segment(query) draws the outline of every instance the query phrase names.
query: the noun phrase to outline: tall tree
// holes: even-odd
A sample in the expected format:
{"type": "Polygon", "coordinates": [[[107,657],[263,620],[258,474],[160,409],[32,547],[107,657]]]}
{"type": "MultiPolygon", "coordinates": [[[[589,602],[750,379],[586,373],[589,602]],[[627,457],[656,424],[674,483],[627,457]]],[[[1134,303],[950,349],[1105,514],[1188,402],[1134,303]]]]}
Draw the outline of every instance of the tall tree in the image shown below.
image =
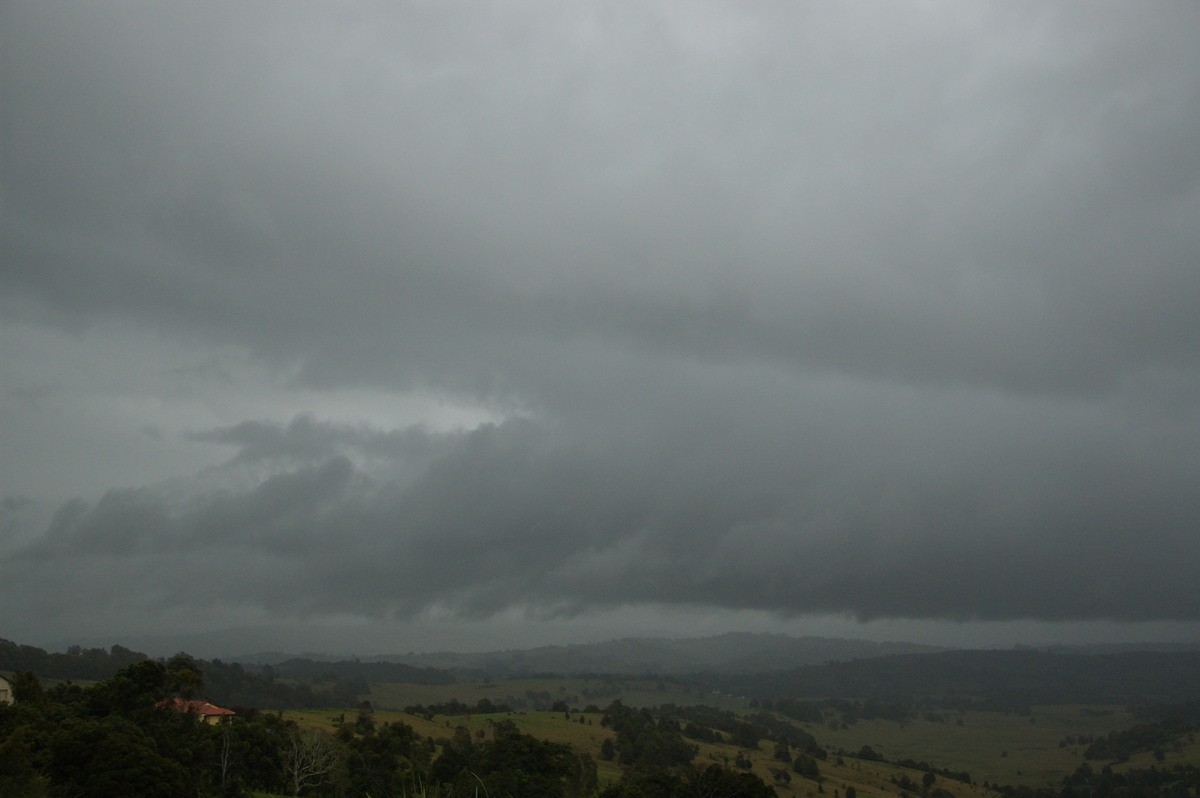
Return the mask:
{"type": "Polygon", "coordinates": [[[323,784],[329,780],[340,759],[340,752],[336,743],[329,735],[315,731],[297,732],[292,735],[284,754],[284,767],[288,782],[293,796],[298,796],[303,789],[323,784]]]}

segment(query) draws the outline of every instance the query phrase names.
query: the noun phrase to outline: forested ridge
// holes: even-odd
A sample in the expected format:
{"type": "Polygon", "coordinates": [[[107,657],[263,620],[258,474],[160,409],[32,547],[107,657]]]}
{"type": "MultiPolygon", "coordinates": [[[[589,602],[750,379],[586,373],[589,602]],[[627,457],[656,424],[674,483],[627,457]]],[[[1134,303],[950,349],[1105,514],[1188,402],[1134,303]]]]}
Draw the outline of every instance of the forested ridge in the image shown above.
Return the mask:
{"type": "MultiPolygon", "coordinates": [[[[182,654],[204,673],[207,697],[218,704],[289,709],[328,706],[351,706],[370,692],[369,681],[402,681],[419,684],[452,684],[455,678],[447,672],[395,663],[345,661],[325,662],[296,658],[274,665],[247,666],[237,663],[199,659],[182,654]]],[[[41,678],[92,681],[109,678],[124,667],[150,659],[146,654],[117,645],[109,649],[72,646],[63,653],[51,653],[37,647],[0,639],[0,671],[32,671],[41,678]]]]}
{"type": "Polygon", "coordinates": [[[32,670],[43,678],[96,680],[110,677],[121,668],[148,658],[146,654],[114,644],[110,649],[72,646],[65,652],[50,652],[35,646],[19,644],[0,637],[0,671],[32,670]]]}

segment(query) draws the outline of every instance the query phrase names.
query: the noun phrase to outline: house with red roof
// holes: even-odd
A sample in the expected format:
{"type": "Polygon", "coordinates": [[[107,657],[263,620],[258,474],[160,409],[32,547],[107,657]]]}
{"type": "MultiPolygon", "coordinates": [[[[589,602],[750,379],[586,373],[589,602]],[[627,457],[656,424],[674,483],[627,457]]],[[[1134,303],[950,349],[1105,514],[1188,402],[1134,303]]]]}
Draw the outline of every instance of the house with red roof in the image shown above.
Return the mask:
{"type": "Polygon", "coordinates": [[[236,715],[234,711],[220,707],[204,701],[174,698],[167,701],[158,702],[157,706],[172,708],[180,712],[194,715],[202,722],[212,725],[231,718],[236,715]]]}

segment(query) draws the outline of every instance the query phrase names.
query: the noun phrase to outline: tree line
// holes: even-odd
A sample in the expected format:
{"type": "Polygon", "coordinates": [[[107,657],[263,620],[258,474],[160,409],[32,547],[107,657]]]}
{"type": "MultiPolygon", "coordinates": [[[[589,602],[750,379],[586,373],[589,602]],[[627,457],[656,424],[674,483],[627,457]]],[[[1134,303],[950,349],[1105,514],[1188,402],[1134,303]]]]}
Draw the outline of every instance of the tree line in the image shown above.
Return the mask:
{"type": "MultiPolygon", "coordinates": [[[[194,669],[204,671],[207,697],[216,703],[237,707],[266,706],[278,709],[298,709],[328,706],[353,706],[363,696],[371,693],[367,677],[386,671],[378,666],[391,664],[352,663],[314,663],[310,660],[293,660],[279,665],[245,666],[239,663],[227,663],[218,659],[202,660],[183,653],[175,655],[192,661],[194,669]]],[[[109,649],[72,646],[63,653],[51,653],[37,647],[0,639],[0,671],[31,671],[43,679],[100,680],[109,678],[125,667],[151,659],[146,654],[117,645],[109,649]]],[[[431,680],[423,683],[446,683],[454,678],[448,674],[423,668],[413,668],[403,673],[431,680]]],[[[410,666],[394,666],[406,669],[410,666]]]]}

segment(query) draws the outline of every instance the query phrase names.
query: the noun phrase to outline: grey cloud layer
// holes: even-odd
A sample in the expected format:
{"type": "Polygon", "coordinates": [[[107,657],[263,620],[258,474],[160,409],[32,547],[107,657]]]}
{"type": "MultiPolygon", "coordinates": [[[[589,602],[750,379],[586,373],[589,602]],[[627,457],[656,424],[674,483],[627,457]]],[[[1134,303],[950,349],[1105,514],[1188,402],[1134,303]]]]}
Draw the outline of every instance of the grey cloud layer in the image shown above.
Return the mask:
{"type": "Polygon", "coordinates": [[[1194,266],[1197,158],[1186,139],[1200,121],[1196,55],[1180,19],[1118,20],[1134,30],[1110,30],[1112,9],[1060,20],[1032,6],[1017,20],[969,20],[946,9],[905,23],[919,38],[899,44],[887,37],[840,63],[812,41],[824,25],[871,37],[880,33],[808,8],[794,18],[694,33],[653,11],[624,20],[552,18],[510,46],[463,10],[396,12],[380,32],[353,20],[321,36],[318,12],[222,18],[218,12],[155,10],[144,18],[44,19],[24,6],[9,14],[35,29],[11,48],[21,69],[8,82],[6,284],[66,313],[132,316],[148,323],[188,327],[310,364],[310,378],[461,380],[467,390],[521,368],[515,391],[528,391],[528,351],[558,344],[562,361],[593,340],[618,349],[663,348],[667,354],[777,358],[793,368],[822,367],[888,376],[1095,388],[1145,365],[1194,368],[1200,347],[1191,313],[1200,285],[1194,266]],[[445,53],[414,43],[449,27],[445,53]],[[1047,42],[1025,36],[1048,26],[1047,42]]]}
{"type": "Polygon", "coordinates": [[[256,475],[253,486],[178,498],[151,487],[114,491],[95,504],[66,504],[37,542],[10,545],[0,572],[51,606],[54,568],[89,574],[72,583],[118,606],[129,584],[166,606],[203,605],[206,589],[175,574],[214,574],[228,600],[280,612],[407,613],[441,602],[474,614],[523,603],[563,612],[641,601],[904,617],[1197,619],[1195,519],[1200,386],[1200,67],[1195,5],[1162,2],[1150,13],[1118,3],[892,6],[674,4],[480,7],[456,3],[339,9],[197,4],[66,8],[14,2],[3,13],[0,305],[11,319],[87,332],[114,321],[202,346],[237,346],[307,390],[420,388],[521,415],[521,419],[454,435],[298,420],[233,419],[189,440],[240,448],[231,465],[256,475]]]}
{"type": "MultiPolygon", "coordinates": [[[[914,441],[887,441],[871,431],[843,432],[823,449],[817,435],[731,419],[723,430],[690,429],[664,453],[659,438],[600,450],[562,440],[529,422],[510,422],[430,443],[411,430],[406,448],[382,434],[378,445],[424,463],[413,479],[377,479],[352,465],[347,456],[314,452],[309,462],[293,457],[311,444],[312,421],[270,429],[289,464],[250,490],[210,493],[181,503],[150,489],[113,491],[91,507],[77,502],[62,507],[39,543],[11,553],[3,567],[6,584],[21,586],[29,601],[53,603],[62,590],[86,592],[91,612],[129,606],[201,607],[213,596],[294,617],[340,611],[370,617],[404,615],[437,605],[475,616],[517,604],[553,614],[643,602],[769,609],[782,612],[847,611],[866,617],[1196,619],[1200,606],[1191,585],[1200,560],[1189,529],[1199,505],[1182,476],[1190,455],[1151,458],[1103,432],[1084,430],[1055,441],[1038,440],[1036,425],[1021,440],[998,441],[944,421],[910,433],[924,442],[925,459],[908,463],[914,441]],[[51,575],[64,567],[81,576],[66,587],[51,575]],[[112,583],[109,568],[125,562],[123,581],[112,583]]],[[[241,457],[263,457],[262,444],[243,427],[217,436],[245,441],[241,457]]],[[[363,437],[363,430],[325,429],[326,438],[363,437]]],[[[901,419],[919,428],[922,418],[901,419]]]]}

